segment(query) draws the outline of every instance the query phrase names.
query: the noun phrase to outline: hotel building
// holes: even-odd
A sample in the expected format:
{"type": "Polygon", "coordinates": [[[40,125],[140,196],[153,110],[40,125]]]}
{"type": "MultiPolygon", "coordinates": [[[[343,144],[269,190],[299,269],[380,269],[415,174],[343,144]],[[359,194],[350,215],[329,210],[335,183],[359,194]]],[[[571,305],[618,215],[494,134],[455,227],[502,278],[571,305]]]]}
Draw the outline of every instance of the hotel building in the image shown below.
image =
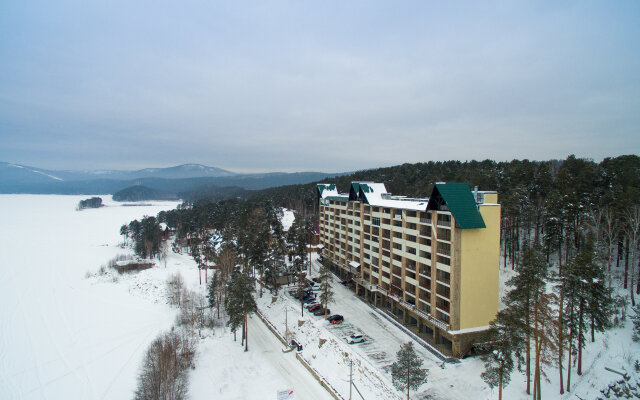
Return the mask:
{"type": "Polygon", "coordinates": [[[352,280],[356,294],[393,316],[444,354],[462,357],[470,352],[473,342],[486,330],[498,311],[500,207],[496,191],[471,190],[467,183],[436,183],[429,198],[417,199],[390,195],[382,183],[364,182],[352,182],[348,194],[339,194],[335,184],[321,184],[317,185],[319,205],[319,230],[323,256],[332,261],[332,268],[344,278],[352,280]]]}

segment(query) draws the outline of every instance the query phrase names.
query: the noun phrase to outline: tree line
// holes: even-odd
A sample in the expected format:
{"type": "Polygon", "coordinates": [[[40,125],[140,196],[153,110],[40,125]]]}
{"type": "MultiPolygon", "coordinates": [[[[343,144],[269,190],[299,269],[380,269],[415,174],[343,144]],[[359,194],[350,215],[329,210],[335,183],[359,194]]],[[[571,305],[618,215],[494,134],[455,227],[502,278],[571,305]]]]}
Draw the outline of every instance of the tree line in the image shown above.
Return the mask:
{"type": "MultiPolygon", "coordinates": [[[[458,161],[419,163],[359,172],[333,179],[341,192],[347,192],[351,181],[364,180],[384,182],[390,192],[416,197],[428,196],[435,181],[463,181],[482,190],[497,190],[502,208],[500,242],[503,268],[510,268],[519,272],[508,283],[510,290],[504,298],[505,307],[492,324],[491,335],[486,341],[486,369],[482,376],[490,386],[501,388],[509,382],[513,368],[522,367],[527,379],[527,392],[540,400],[542,383],[551,366],[556,366],[560,381],[559,393],[571,389],[571,372],[582,374],[582,351],[589,341],[594,341],[596,333],[609,328],[623,319],[627,301],[635,306],[635,295],[640,293],[639,243],[640,239],[640,157],[633,155],[605,159],[600,163],[571,156],[564,160],[495,162],[490,160],[462,162],[458,161]]],[[[227,311],[229,325],[234,333],[241,329],[243,345],[248,346],[246,317],[256,309],[251,301],[257,283],[261,296],[264,288],[277,295],[282,275],[297,281],[301,291],[306,261],[306,249],[316,219],[317,207],[315,183],[274,188],[254,192],[250,197],[210,201],[204,198],[185,202],[179,207],[128,225],[125,234],[139,254],[159,255],[151,226],[161,222],[176,230],[175,251],[189,253],[206,272],[208,264],[216,264],[216,271],[209,283],[209,306],[227,311]],[[281,223],[281,206],[297,210],[295,223],[286,235],[281,223]],[[216,245],[212,241],[213,234],[222,239],[216,245]]]]}

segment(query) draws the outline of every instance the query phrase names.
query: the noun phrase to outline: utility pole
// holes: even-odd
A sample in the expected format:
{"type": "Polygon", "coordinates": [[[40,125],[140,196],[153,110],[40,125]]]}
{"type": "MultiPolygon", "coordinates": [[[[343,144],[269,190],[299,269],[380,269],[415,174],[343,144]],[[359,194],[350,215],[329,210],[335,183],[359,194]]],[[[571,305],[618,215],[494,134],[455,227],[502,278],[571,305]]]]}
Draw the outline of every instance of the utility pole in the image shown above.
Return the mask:
{"type": "Polygon", "coordinates": [[[350,362],[350,378],[349,395],[349,400],[353,399],[352,398],[352,387],[353,383],[352,368],[353,361],[351,359],[350,362]]]}

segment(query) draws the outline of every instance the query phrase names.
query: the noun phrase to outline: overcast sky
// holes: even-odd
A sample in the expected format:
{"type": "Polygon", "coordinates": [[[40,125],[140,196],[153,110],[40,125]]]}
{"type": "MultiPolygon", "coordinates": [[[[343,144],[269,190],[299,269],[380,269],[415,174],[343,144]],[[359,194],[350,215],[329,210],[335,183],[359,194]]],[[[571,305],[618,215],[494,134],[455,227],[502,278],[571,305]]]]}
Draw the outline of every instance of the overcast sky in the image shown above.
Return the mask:
{"type": "Polygon", "coordinates": [[[355,1],[125,1],[9,0],[0,2],[0,160],[54,169],[80,169],[161,167],[194,162],[241,172],[268,171],[344,171],[432,160],[510,159],[552,159],[574,154],[600,161],[603,157],[640,153],[640,1],[533,1],[529,2],[355,1]]]}

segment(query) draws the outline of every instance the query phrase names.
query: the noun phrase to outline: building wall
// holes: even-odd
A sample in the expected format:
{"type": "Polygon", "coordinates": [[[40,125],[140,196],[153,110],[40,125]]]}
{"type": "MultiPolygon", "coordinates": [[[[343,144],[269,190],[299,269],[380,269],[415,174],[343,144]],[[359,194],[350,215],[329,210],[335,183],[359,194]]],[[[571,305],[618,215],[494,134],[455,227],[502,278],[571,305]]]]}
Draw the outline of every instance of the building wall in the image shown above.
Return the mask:
{"type": "Polygon", "coordinates": [[[390,301],[390,311],[403,318],[405,323],[414,318],[418,319],[417,328],[421,333],[424,326],[432,329],[434,343],[438,344],[442,337],[452,341],[451,353],[459,357],[466,354],[479,329],[486,327],[495,316],[498,304],[498,284],[500,207],[495,193],[485,193],[484,198],[486,205],[480,205],[479,209],[487,227],[483,229],[458,229],[451,213],[447,211],[416,212],[391,208],[375,207],[356,201],[334,201],[320,206],[321,241],[325,247],[325,252],[344,273],[355,272],[348,267],[349,261],[357,261],[361,266],[359,272],[355,274],[356,291],[384,309],[390,301]],[[379,219],[379,227],[373,224],[373,218],[379,219]],[[448,316],[442,313],[441,308],[448,308],[448,316]],[[458,332],[470,328],[473,332],[458,332]]]}
{"type": "Polygon", "coordinates": [[[460,254],[460,324],[459,329],[465,329],[484,326],[488,325],[494,319],[498,309],[500,228],[500,215],[501,209],[500,205],[483,205],[478,208],[485,222],[486,229],[474,229],[460,230],[461,235],[460,254]]]}

